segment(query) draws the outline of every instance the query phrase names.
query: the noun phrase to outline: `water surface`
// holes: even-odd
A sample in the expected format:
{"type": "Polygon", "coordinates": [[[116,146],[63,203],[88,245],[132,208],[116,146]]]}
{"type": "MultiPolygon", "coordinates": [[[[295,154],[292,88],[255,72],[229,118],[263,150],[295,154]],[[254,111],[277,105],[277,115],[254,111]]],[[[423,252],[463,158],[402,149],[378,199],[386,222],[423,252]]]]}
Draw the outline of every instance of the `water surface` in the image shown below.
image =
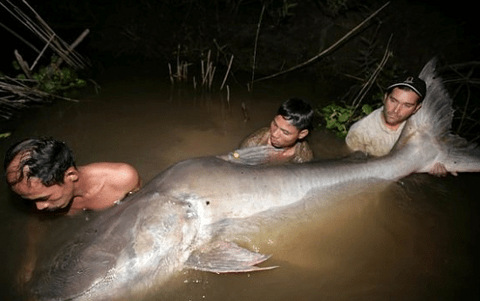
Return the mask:
{"type": "MultiPolygon", "coordinates": [[[[244,246],[273,256],[266,265],[279,265],[277,269],[266,272],[222,275],[188,270],[175,275],[168,284],[147,293],[146,300],[423,300],[475,299],[479,297],[478,238],[479,233],[477,191],[480,176],[476,174],[462,174],[457,177],[437,178],[427,175],[413,175],[397,183],[384,183],[356,191],[320,197],[329,198],[329,206],[294,213],[283,221],[271,226],[265,225],[261,232],[237,237],[244,246]]],[[[20,124],[9,139],[1,141],[2,158],[6,146],[22,138],[32,136],[51,136],[64,141],[74,150],[78,165],[99,161],[124,161],[136,166],[145,182],[174,162],[193,157],[221,154],[233,150],[244,137],[257,128],[268,125],[279,104],[288,97],[301,96],[316,102],[326,102],[311,85],[267,84],[257,87],[253,95],[238,87],[231,88],[231,98],[227,100],[224,92],[205,96],[175,91],[162,79],[117,80],[104,84],[100,95],[87,97],[79,103],[63,102],[24,113],[20,124]]],[[[9,192],[2,177],[1,185],[0,220],[1,254],[5,267],[2,273],[0,300],[16,299],[13,285],[17,268],[22,257],[26,225],[35,217],[25,204],[9,192]]],[[[319,131],[310,137],[317,159],[341,157],[345,152],[343,142],[327,132],[319,131]]],[[[66,237],[76,229],[65,226],[66,237]]]]}

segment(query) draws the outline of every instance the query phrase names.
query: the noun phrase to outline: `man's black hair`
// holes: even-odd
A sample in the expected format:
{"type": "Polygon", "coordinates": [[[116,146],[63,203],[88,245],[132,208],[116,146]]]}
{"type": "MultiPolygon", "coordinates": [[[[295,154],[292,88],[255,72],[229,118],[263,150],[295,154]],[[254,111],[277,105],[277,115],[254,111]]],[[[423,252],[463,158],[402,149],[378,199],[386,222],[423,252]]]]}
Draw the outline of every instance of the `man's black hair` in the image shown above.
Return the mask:
{"type": "Polygon", "coordinates": [[[309,102],[299,98],[290,98],[283,103],[279,108],[276,115],[280,115],[287,120],[293,125],[300,131],[304,129],[311,130],[314,112],[309,102]]]}
{"type": "Polygon", "coordinates": [[[20,163],[18,167],[20,177],[13,183],[8,183],[12,185],[19,182],[26,176],[28,178],[35,177],[40,179],[45,186],[49,186],[63,183],[66,170],[72,166],[76,168],[73,153],[65,143],[51,138],[27,138],[11,146],[6,152],[4,160],[4,169],[6,170],[14,158],[20,154],[20,163]],[[24,175],[24,167],[28,165],[28,172],[24,175]]]}

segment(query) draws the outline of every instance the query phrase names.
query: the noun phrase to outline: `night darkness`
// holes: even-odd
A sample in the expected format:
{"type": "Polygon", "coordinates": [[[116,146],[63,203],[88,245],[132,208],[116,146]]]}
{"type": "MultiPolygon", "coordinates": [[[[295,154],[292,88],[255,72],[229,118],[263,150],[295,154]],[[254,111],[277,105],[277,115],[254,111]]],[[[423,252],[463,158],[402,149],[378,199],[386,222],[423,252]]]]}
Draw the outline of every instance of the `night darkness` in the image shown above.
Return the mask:
{"type": "MultiPolygon", "coordinates": [[[[300,1],[228,1],[192,0],[170,1],[133,0],[113,1],[30,1],[29,3],[62,39],[71,44],[86,28],[90,30],[89,34],[75,49],[91,62],[91,66],[82,72],[82,76],[101,84],[106,80],[146,75],[160,78],[168,82],[168,63],[174,64],[178,57],[199,70],[198,62],[206,57],[209,50],[214,54],[218,69],[225,73],[231,55],[235,56],[230,72],[240,88],[244,90],[251,74],[256,35],[260,13],[265,5],[256,48],[255,78],[270,75],[306,61],[331,45],[387,2],[381,1],[324,1],[320,0],[300,1]]],[[[361,78],[365,81],[380,60],[391,38],[390,50],[393,54],[380,78],[384,77],[383,88],[392,81],[409,73],[417,74],[431,57],[437,57],[444,71],[440,75],[450,83],[447,89],[467,94],[454,97],[457,111],[463,109],[466,97],[474,112],[479,100],[476,80],[480,39],[477,33],[478,22],[471,4],[460,2],[441,4],[436,1],[395,0],[351,38],[321,59],[299,70],[290,73],[274,80],[301,79],[305,81],[328,83],[328,98],[335,101],[352,99],[352,95],[345,95],[345,91],[358,91],[360,84],[352,78],[361,78]],[[461,64],[466,67],[452,71],[448,66],[461,64]],[[466,93],[458,87],[474,87],[466,93]]],[[[0,62],[0,71],[11,76],[16,76],[11,63],[16,59],[13,53],[16,48],[29,64],[39,55],[8,31],[5,26],[39,49],[45,45],[1,8],[2,58],[0,62]]],[[[47,64],[51,54],[45,52],[38,64],[47,64]]],[[[475,133],[467,134],[468,138],[477,137],[475,133]]],[[[18,7],[27,10],[19,1],[18,7]]],[[[375,103],[373,95],[368,96],[375,103]]]]}
{"type": "MultiPolygon", "coordinates": [[[[58,35],[66,41],[73,41],[85,28],[91,30],[89,35],[76,49],[92,61],[94,67],[103,70],[109,66],[123,64],[138,68],[149,68],[160,74],[166,74],[166,63],[175,59],[175,54],[178,45],[182,45],[182,55],[192,60],[208,49],[217,50],[221,48],[225,55],[234,54],[236,58],[234,69],[249,72],[257,26],[263,2],[266,6],[258,42],[258,72],[268,74],[278,71],[282,65],[292,66],[309,58],[333,43],[387,1],[337,1],[344,4],[333,9],[326,4],[333,1],[286,1],[297,5],[282,13],[282,1],[206,1],[202,0],[156,1],[147,0],[137,1],[124,0],[120,1],[33,1],[29,2],[58,35]]],[[[476,30],[478,22],[473,15],[474,8],[461,2],[440,4],[436,1],[415,1],[401,0],[392,2],[370,24],[367,28],[322,61],[310,66],[309,71],[315,72],[328,66],[328,70],[351,70],[359,66],[352,63],[359,48],[361,38],[370,38],[374,29],[376,44],[372,54],[379,56],[385,47],[389,36],[393,34],[392,47],[396,62],[404,68],[414,72],[420,69],[429,58],[436,56],[451,64],[476,60],[479,48],[479,40],[476,30]]],[[[2,68],[6,69],[14,58],[13,50],[18,48],[25,58],[34,57],[34,53],[1,27],[2,45],[2,68]]],[[[44,46],[26,31],[2,9],[2,23],[12,29],[40,49],[44,46]]]]}

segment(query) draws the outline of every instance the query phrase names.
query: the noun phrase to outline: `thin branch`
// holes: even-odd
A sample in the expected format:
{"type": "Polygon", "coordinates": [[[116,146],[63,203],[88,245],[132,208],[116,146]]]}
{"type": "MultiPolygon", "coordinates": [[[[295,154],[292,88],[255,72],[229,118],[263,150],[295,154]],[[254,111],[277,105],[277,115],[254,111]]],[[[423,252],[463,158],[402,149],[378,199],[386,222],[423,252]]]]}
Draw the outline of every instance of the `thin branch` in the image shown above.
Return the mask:
{"type": "Polygon", "coordinates": [[[390,50],[390,45],[392,38],[390,35],[383,57],[381,61],[366,83],[365,83],[360,91],[352,103],[355,111],[367,93],[384,67],[390,57],[391,57],[392,53],[390,50]]]}
{"type": "Polygon", "coordinates": [[[47,48],[48,49],[49,46],[51,42],[55,37],[55,35],[52,35],[50,39],[39,54],[34,62],[30,68],[30,71],[32,71],[38,62],[39,60],[43,55],[43,54],[47,48]]]}
{"type": "Polygon", "coordinates": [[[22,37],[14,31],[9,28],[2,23],[0,23],[0,27],[4,28],[6,30],[16,37],[28,46],[33,50],[38,53],[40,52],[37,48],[27,41],[22,37]]]}
{"type": "Polygon", "coordinates": [[[262,7],[261,13],[258,21],[256,34],[254,46],[253,60],[252,67],[252,75],[250,89],[254,90],[253,89],[253,84],[255,75],[256,61],[257,46],[258,40],[259,35],[262,21],[264,12],[265,10],[265,3],[262,7]]]}
{"type": "Polygon", "coordinates": [[[362,22],[350,31],[340,39],[328,48],[306,61],[302,63],[280,72],[264,77],[263,77],[253,81],[257,82],[276,77],[293,71],[304,67],[316,61],[325,56],[334,50],[340,45],[354,35],[358,31],[374,17],[391,2],[387,2],[380,8],[372,14],[362,22]]]}
{"type": "Polygon", "coordinates": [[[10,1],[6,1],[12,8],[7,7],[4,3],[0,2],[0,5],[5,9],[24,26],[35,34],[39,38],[49,45],[52,50],[71,67],[79,69],[83,69],[87,64],[84,58],[83,58],[77,53],[72,50],[85,36],[89,32],[86,29],[72,45],[69,45],[57,36],[55,33],[33,8],[24,0],[21,0],[24,4],[31,12],[37,21],[32,20],[28,15],[10,1]],[[53,40],[52,36],[56,36],[53,40]]]}
{"type": "Polygon", "coordinates": [[[27,77],[28,78],[32,78],[31,76],[30,69],[28,66],[28,64],[22,57],[17,50],[14,50],[14,54],[20,67],[21,67],[24,73],[27,77]]]}
{"type": "MultiPolygon", "coordinates": [[[[76,46],[78,46],[83,39],[90,33],[89,29],[85,29],[77,38],[72,44],[67,47],[67,51],[65,54],[66,58],[67,57],[71,54],[75,54],[74,55],[76,54],[73,52],[76,46]]],[[[56,64],[57,67],[59,67],[63,60],[63,58],[61,58],[56,64]]]]}

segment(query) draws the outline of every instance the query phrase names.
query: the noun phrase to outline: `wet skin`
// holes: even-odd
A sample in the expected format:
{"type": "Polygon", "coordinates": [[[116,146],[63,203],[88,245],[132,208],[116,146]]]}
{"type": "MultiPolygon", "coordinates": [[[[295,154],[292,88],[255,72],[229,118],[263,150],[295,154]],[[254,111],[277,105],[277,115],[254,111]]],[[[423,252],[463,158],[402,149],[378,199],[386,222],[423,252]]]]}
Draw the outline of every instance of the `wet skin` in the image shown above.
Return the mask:
{"type": "Polygon", "coordinates": [[[394,88],[391,93],[385,96],[384,103],[384,107],[383,116],[386,126],[393,130],[395,130],[399,127],[402,122],[406,120],[414,114],[420,109],[421,105],[422,104],[418,103],[420,97],[416,93],[412,91],[403,90],[399,88],[394,88]]]}
{"type": "Polygon", "coordinates": [[[277,148],[286,148],[294,146],[297,141],[304,138],[308,134],[308,130],[299,130],[281,115],[277,115],[272,121],[270,125],[270,131],[269,144],[277,148]]]}
{"type": "Polygon", "coordinates": [[[53,211],[65,208],[68,206],[73,199],[73,185],[67,183],[62,185],[55,184],[51,186],[46,186],[42,184],[40,179],[36,178],[32,178],[27,181],[23,181],[13,187],[13,191],[18,194],[24,199],[30,200],[35,203],[36,208],[39,210],[53,211]]]}
{"type": "Polygon", "coordinates": [[[130,165],[123,163],[118,163],[102,162],[90,164],[76,168],[72,166],[65,171],[62,183],[58,183],[48,186],[44,185],[41,179],[34,177],[28,177],[28,166],[24,167],[23,172],[24,177],[20,180],[20,172],[17,170],[20,163],[20,156],[16,156],[7,168],[7,180],[13,192],[25,199],[34,202],[37,209],[52,211],[65,209],[69,215],[77,213],[83,210],[101,210],[112,206],[118,201],[124,198],[127,193],[133,192],[139,189],[141,185],[140,177],[135,169],[130,165]]]}
{"type": "Polygon", "coordinates": [[[38,210],[46,210],[51,211],[66,208],[74,198],[74,184],[78,179],[78,173],[74,167],[70,167],[65,173],[64,179],[64,183],[55,184],[50,186],[45,186],[39,178],[25,176],[29,170],[28,166],[23,167],[23,177],[19,182],[20,174],[18,168],[21,158],[18,154],[12,161],[7,168],[6,172],[7,176],[7,183],[9,183],[13,192],[14,192],[24,199],[33,201],[38,210]]]}

